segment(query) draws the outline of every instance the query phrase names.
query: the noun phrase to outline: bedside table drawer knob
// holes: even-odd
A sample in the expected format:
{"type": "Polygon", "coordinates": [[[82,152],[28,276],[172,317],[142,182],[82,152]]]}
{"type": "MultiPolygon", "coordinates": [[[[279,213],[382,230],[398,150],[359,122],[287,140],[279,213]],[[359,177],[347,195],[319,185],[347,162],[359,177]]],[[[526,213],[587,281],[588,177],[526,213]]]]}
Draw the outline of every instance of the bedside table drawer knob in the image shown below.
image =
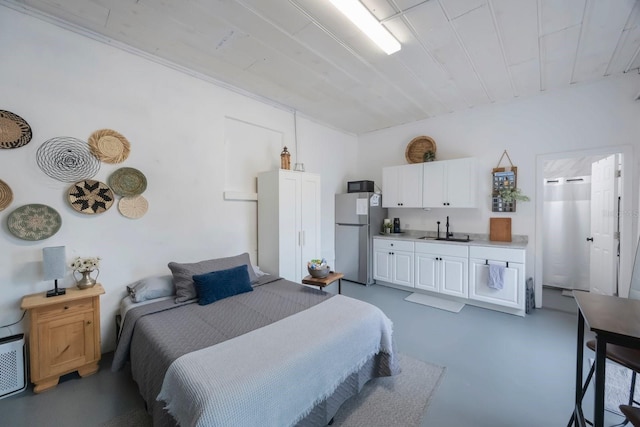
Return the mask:
{"type": "Polygon", "coordinates": [[[68,310],[69,308],[69,306],[64,306],[64,310],[68,310]]]}
{"type": "Polygon", "coordinates": [[[91,325],[92,322],[91,321],[87,321],[87,325],[91,325]]]}

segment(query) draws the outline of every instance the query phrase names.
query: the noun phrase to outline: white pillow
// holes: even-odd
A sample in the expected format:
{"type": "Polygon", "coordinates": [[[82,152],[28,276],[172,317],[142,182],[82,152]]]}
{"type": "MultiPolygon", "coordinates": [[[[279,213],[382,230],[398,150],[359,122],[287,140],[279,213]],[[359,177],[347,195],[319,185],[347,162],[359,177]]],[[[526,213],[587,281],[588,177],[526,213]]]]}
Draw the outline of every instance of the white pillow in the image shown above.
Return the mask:
{"type": "Polygon", "coordinates": [[[133,283],[127,286],[127,290],[133,302],[140,302],[161,297],[175,295],[175,288],[171,274],[161,276],[152,276],[133,283]]]}

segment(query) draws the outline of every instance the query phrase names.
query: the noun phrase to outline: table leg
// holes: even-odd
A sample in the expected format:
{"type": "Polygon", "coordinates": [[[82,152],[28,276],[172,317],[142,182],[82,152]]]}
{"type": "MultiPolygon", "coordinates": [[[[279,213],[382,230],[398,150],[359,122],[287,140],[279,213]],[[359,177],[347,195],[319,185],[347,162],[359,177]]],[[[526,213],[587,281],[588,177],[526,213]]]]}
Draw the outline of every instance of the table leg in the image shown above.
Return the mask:
{"type": "Polygon", "coordinates": [[[604,388],[606,375],[605,371],[606,355],[606,340],[596,336],[596,353],[595,384],[595,393],[594,416],[594,427],[602,427],[604,424],[604,388]]]}
{"type": "Polygon", "coordinates": [[[341,279],[338,279],[339,293],[340,295],[341,293],[341,279]]]}
{"type": "Polygon", "coordinates": [[[569,427],[573,424],[579,426],[583,424],[580,418],[583,417],[582,412],[582,401],[583,395],[582,391],[583,387],[582,379],[583,369],[584,335],[584,318],[581,311],[578,311],[577,345],[576,350],[576,372],[575,395],[575,405],[573,413],[568,424],[569,427]]]}

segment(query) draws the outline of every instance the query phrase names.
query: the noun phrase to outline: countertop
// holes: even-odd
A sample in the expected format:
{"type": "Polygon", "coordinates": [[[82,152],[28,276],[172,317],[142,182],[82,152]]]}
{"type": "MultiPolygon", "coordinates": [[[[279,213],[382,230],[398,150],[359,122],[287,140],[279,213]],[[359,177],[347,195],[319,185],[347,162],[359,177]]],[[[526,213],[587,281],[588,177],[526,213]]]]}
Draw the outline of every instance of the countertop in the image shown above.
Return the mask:
{"type": "MultiPolygon", "coordinates": [[[[528,242],[527,236],[512,236],[512,242],[505,242],[488,240],[488,235],[473,234],[469,234],[471,240],[462,242],[442,240],[435,240],[435,232],[412,230],[397,234],[376,234],[372,238],[394,240],[404,240],[416,242],[426,242],[444,244],[475,246],[481,246],[496,247],[516,249],[525,249],[528,242]],[[429,237],[424,240],[423,236],[429,237]]],[[[464,233],[454,234],[454,238],[466,238],[467,234],[464,233]]]]}

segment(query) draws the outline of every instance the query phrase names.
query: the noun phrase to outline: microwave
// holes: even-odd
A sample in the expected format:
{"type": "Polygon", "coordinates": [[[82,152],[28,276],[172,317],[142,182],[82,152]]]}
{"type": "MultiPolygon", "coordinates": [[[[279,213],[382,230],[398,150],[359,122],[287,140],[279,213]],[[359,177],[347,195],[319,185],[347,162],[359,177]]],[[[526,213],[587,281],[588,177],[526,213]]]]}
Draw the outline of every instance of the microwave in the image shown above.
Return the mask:
{"type": "Polygon", "coordinates": [[[374,192],[374,181],[362,180],[360,181],[351,181],[347,183],[347,192],[349,193],[370,192],[374,192]]]}

